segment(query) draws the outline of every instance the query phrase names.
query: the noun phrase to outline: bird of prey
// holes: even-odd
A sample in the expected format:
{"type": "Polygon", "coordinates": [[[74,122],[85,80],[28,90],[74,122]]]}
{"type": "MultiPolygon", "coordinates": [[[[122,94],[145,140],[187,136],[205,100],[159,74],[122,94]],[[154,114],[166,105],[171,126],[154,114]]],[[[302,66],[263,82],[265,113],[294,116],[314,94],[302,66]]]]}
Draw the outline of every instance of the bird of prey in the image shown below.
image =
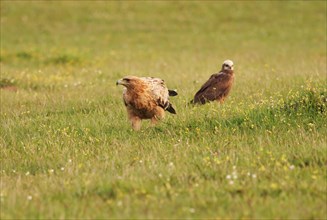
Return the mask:
{"type": "Polygon", "coordinates": [[[177,92],[173,90],[168,90],[163,80],[159,78],[150,77],[146,77],[126,76],[116,82],[116,85],[122,85],[125,87],[123,93],[123,98],[127,111],[128,117],[134,130],[139,130],[141,127],[141,119],[151,119],[151,123],[154,125],[159,121],[157,120],[163,119],[165,114],[165,110],[173,114],[176,114],[176,112],[172,105],[169,101],[169,96],[176,96],[177,92]]]}
{"type": "Polygon", "coordinates": [[[217,102],[223,103],[230,91],[234,80],[233,63],[231,60],[225,60],[222,65],[222,67],[219,73],[212,74],[208,80],[202,86],[199,91],[195,94],[194,98],[191,102],[191,103],[196,104],[204,104],[208,102],[215,101],[219,101],[217,102]]]}

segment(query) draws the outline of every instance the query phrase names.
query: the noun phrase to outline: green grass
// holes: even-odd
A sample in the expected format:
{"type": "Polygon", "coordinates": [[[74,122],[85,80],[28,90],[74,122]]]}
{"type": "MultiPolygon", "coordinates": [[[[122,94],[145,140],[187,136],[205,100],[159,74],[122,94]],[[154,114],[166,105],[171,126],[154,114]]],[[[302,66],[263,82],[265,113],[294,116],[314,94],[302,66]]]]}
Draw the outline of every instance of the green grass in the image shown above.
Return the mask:
{"type": "Polygon", "coordinates": [[[327,219],[327,146],[326,2],[83,2],[1,1],[1,80],[1,170],[1,219],[118,218],[288,218],[327,219]],[[177,115],[168,114],[158,126],[152,127],[144,120],[141,131],[135,133],[128,122],[122,99],[122,88],[115,85],[116,80],[126,75],[153,76],[163,78],[169,87],[178,90],[179,96],[170,98],[177,111],[177,115]],[[235,83],[224,105],[213,103],[203,106],[191,107],[187,104],[209,75],[219,70],[224,59],[232,59],[235,64],[235,83]]]}

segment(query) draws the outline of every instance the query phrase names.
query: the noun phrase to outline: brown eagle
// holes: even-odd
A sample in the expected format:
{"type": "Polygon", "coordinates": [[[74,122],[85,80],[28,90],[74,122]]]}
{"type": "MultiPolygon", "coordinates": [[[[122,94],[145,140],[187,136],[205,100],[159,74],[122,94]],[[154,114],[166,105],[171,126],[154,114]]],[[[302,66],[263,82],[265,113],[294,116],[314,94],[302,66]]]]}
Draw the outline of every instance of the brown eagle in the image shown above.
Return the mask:
{"type": "Polygon", "coordinates": [[[159,119],[163,119],[165,114],[165,110],[171,113],[176,114],[176,112],[172,105],[169,101],[169,96],[176,96],[177,92],[172,90],[168,90],[163,80],[158,78],[150,77],[145,77],[127,76],[117,81],[116,85],[122,85],[125,87],[123,93],[123,97],[124,103],[127,109],[128,117],[131,123],[134,130],[139,130],[141,126],[141,119],[151,119],[151,123],[155,125],[159,119]]]}
{"type": "Polygon", "coordinates": [[[196,104],[204,104],[208,102],[215,101],[215,100],[221,103],[223,103],[225,98],[226,98],[230,91],[234,80],[233,66],[233,62],[230,60],[225,60],[222,65],[222,70],[218,73],[212,74],[205,84],[203,84],[199,91],[195,94],[194,98],[191,102],[191,103],[196,104]]]}

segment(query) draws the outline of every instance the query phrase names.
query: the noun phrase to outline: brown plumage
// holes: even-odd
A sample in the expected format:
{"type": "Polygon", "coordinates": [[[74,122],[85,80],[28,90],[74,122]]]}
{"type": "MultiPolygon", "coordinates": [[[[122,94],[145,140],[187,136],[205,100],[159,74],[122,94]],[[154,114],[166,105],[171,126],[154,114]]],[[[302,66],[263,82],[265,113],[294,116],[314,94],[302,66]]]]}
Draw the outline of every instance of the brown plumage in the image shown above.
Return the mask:
{"type": "Polygon", "coordinates": [[[208,102],[215,101],[219,101],[217,102],[223,103],[225,99],[228,95],[231,89],[234,79],[233,67],[233,63],[231,60],[227,60],[223,63],[221,71],[212,75],[211,76],[208,80],[200,89],[195,95],[193,101],[192,99],[191,103],[196,104],[204,104],[208,102]]]}
{"type": "Polygon", "coordinates": [[[122,85],[125,87],[123,93],[123,99],[127,110],[128,116],[134,130],[139,130],[141,126],[141,119],[151,119],[152,125],[156,124],[158,120],[164,118],[165,110],[171,113],[176,114],[176,112],[172,105],[169,101],[169,96],[174,96],[178,94],[172,90],[168,90],[162,79],[150,77],[144,77],[128,76],[117,81],[116,85],[122,85]]]}

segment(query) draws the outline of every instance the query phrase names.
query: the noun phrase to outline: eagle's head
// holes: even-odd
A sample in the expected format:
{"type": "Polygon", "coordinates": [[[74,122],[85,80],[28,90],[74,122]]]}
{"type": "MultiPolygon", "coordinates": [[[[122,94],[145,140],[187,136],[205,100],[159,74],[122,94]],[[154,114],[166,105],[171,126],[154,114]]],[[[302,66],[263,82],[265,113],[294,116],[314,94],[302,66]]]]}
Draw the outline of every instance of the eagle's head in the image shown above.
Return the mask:
{"type": "Polygon", "coordinates": [[[127,88],[132,88],[136,86],[134,85],[139,85],[141,83],[142,85],[142,80],[139,78],[135,76],[127,76],[121,79],[116,82],[116,85],[122,85],[127,88]]]}
{"type": "Polygon", "coordinates": [[[233,70],[234,69],[233,64],[234,66],[233,61],[229,60],[225,60],[222,65],[222,70],[233,70]]]}

